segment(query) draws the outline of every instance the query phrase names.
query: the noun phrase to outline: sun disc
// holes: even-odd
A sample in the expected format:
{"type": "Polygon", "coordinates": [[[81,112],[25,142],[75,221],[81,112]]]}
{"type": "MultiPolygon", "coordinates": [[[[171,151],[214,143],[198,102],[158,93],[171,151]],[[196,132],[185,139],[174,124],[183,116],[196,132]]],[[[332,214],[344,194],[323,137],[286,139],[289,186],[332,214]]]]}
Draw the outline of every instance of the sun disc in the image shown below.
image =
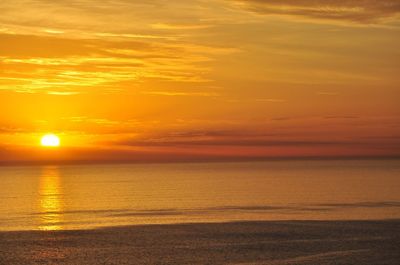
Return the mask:
{"type": "Polygon", "coordinates": [[[41,141],[41,145],[47,147],[58,147],[60,144],[60,140],[58,136],[54,134],[47,134],[43,136],[42,135],[41,141]]]}

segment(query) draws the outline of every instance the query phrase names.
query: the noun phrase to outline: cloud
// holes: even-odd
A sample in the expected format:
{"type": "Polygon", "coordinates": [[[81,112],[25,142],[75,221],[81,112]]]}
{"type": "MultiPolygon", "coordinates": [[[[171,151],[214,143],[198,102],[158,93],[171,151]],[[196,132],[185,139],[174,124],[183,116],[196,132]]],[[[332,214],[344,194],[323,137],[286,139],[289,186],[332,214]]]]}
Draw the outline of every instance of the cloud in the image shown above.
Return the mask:
{"type": "Polygon", "coordinates": [[[208,97],[212,97],[219,96],[217,93],[213,92],[190,92],[172,91],[143,91],[142,94],[152,95],[165,96],[191,96],[208,97]]]}
{"type": "Polygon", "coordinates": [[[397,0],[361,0],[357,1],[351,0],[245,0],[236,0],[236,3],[248,10],[261,14],[268,15],[289,15],[321,20],[347,21],[366,24],[374,24],[379,23],[386,19],[398,16],[400,12],[400,2],[397,0]]]}
{"type": "Polygon", "coordinates": [[[0,126],[0,134],[8,134],[23,133],[30,132],[30,130],[22,128],[15,127],[11,126],[0,126]]]}
{"type": "Polygon", "coordinates": [[[361,145],[365,145],[369,144],[365,142],[343,141],[327,141],[323,140],[319,141],[303,140],[279,140],[257,139],[246,138],[242,139],[190,139],[172,140],[164,139],[156,140],[158,139],[140,140],[129,140],[118,142],[122,145],[133,146],[226,146],[259,147],[306,147],[327,146],[348,145],[346,146],[361,145]]]}
{"type": "Polygon", "coordinates": [[[373,140],[342,139],[327,137],[319,139],[314,139],[307,137],[286,137],[282,135],[278,135],[259,132],[255,132],[235,130],[230,131],[226,130],[218,130],[190,131],[185,131],[166,133],[158,135],[141,137],[127,138],[110,143],[117,146],[125,146],[138,147],[142,146],[151,147],[208,147],[258,147],[262,148],[271,147],[309,147],[313,148],[320,147],[353,146],[363,147],[367,146],[371,147],[397,144],[393,141],[389,143],[381,140],[373,140]]]}
{"type": "Polygon", "coordinates": [[[341,120],[346,119],[356,119],[360,118],[358,116],[344,115],[334,115],[330,116],[324,116],[324,119],[343,119],[341,120]]]}
{"type": "Polygon", "coordinates": [[[156,29],[169,30],[187,30],[206,29],[212,27],[212,25],[202,24],[174,24],[158,23],[154,23],[156,24],[152,24],[151,26],[156,29]]]}
{"type": "Polygon", "coordinates": [[[121,34],[126,36],[133,35],[152,35],[167,30],[169,35],[173,31],[200,29],[209,27],[210,25],[202,20],[203,14],[212,15],[208,12],[198,12],[213,10],[208,4],[201,0],[181,1],[167,1],[163,0],[143,1],[121,0],[105,0],[100,2],[93,0],[60,0],[56,1],[46,0],[25,0],[19,3],[9,0],[4,0],[0,2],[0,8],[2,12],[0,19],[0,24],[20,29],[33,29],[50,34],[66,33],[82,31],[89,33],[99,33],[100,30],[108,32],[112,34],[121,34]]]}
{"type": "Polygon", "coordinates": [[[283,99],[267,98],[262,98],[260,99],[256,99],[256,101],[263,102],[279,103],[282,103],[287,101],[283,99]]]}
{"type": "MultiPolygon", "coordinates": [[[[99,39],[75,39],[64,36],[40,36],[16,34],[8,34],[2,33],[0,37],[0,59],[4,69],[0,78],[0,90],[10,90],[29,93],[42,92],[51,94],[66,95],[84,93],[86,88],[94,87],[106,90],[113,88],[122,90],[128,87],[122,82],[137,81],[147,79],[186,82],[205,82],[210,80],[205,75],[209,71],[209,67],[201,64],[208,61],[217,53],[227,53],[220,47],[210,47],[206,46],[201,49],[191,44],[173,42],[169,43],[144,38],[139,40],[99,39]]],[[[152,93],[162,95],[157,91],[152,93]]],[[[204,93],[196,96],[206,96],[204,93]]]]}
{"type": "Polygon", "coordinates": [[[47,94],[52,95],[67,96],[75,95],[79,94],[79,92],[69,91],[48,91],[47,94]]]}
{"type": "Polygon", "coordinates": [[[176,2],[163,0],[145,1],[109,0],[100,2],[92,0],[62,0],[58,1],[42,0],[27,0],[20,4],[10,0],[0,1],[0,9],[3,13],[0,17],[0,59],[1,63],[0,90],[9,90],[27,93],[45,93],[63,95],[74,93],[85,94],[89,91],[131,91],[140,83],[158,82],[173,83],[202,83],[214,80],[210,73],[215,66],[214,61],[220,56],[225,56],[239,51],[234,44],[218,43],[200,40],[199,36],[210,35],[210,31],[202,30],[216,27],[215,19],[220,17],[220,9],[208,5],[201,0],[183,1],[176,2]]]}

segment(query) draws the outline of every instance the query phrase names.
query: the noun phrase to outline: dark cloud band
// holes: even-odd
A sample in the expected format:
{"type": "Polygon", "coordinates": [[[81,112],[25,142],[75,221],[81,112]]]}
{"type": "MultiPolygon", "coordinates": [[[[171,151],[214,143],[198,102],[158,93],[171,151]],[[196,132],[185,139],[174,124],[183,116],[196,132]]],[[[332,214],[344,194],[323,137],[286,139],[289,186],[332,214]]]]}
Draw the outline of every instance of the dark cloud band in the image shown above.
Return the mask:
{"type": "Polygon", "coordinates": [[[236,0],[239,2],[247,9],[261,14],[270,15],[286,15],[299,16],[316,19],[323,19],[349,21],[361,23],[378,23],[384,19],[397,16],[400,12],[400,1],[396,0],[360,0],[358,1],[350,0],[280,0],[236,0]]]}

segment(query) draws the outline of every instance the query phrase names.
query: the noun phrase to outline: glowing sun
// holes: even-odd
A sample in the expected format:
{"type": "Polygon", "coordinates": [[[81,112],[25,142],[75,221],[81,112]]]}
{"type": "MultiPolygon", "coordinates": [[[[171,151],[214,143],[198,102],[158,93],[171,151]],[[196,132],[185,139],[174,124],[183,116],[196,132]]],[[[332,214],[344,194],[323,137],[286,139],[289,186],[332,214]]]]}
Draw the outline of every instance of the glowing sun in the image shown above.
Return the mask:
{"type": "Polygon", "coordinates": [[[41,141],[41,145],[47,147],[56,147],[60,146],[60,140],[58,136],[54,134],[47,134],[43,136],[42,135],[41,141]]]}

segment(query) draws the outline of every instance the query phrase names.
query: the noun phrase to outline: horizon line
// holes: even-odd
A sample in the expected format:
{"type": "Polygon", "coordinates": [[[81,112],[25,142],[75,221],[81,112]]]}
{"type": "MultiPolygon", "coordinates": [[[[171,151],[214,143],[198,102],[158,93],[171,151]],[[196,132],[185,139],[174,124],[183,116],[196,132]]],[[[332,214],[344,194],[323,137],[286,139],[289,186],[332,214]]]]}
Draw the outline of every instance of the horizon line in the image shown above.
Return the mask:
{"type": "Polygon", "coordinates": [[[45,166],[68,165],[97,165],[102,164],[106,165],[119,164],[165,164],[188,163],[224,163],[257,162],[280,161],[290,161],[313,160],[317,161],[322,160],[326,161],[329,160],[395,160],[400,159],[400,154],[395,156],[301,156],[279,157],[262,157],[240,158],[224,158],[184,159],[177,159],[169,160],[165,159],[155,160],[121,160],[49,160],[24,160],[4,161],[0,161],[0,167],[15,166],[45,166]]]}

